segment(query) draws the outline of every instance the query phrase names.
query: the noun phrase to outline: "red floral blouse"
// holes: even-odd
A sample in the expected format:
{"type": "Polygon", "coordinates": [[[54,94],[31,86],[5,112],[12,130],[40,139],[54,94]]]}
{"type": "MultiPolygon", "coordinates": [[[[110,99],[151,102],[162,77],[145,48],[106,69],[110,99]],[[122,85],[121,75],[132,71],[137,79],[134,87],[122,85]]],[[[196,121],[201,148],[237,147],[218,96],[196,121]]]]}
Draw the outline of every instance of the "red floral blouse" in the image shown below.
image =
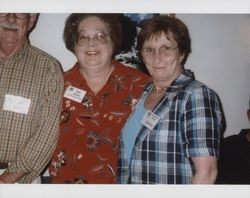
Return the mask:
{"type": "Polygon", "coordinates": [[[60,138],[49,168],[49,172],[51,176],[52,183],[76,183],[105,184],[116,183],[118,154],[119,150],[119,138],[120,132],[133,107],[136,103],[143,90],[145,85],[149,82],[149,77],[143,73],[131,67],[127,67],[116,61],[112,61],[115,67],[105,86],[96,94],[91,91],[86,82],[80,73],[78,64],[64,74],[65,85],[65,89],[70,86],[86,91],[86,92],[81,102],[77,102],[68,98],[64,97],[61,116],[60,133],[60,138]]]}

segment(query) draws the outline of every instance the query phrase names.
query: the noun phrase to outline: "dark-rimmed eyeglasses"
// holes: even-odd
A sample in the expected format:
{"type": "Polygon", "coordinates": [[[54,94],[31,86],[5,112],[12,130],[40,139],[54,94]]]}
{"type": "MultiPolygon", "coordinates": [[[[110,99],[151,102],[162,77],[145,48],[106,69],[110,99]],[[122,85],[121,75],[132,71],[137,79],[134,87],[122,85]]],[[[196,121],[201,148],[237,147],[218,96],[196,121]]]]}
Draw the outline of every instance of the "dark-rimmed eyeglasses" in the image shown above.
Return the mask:
{"type": "Polygon", "coordinates": [[[0,18],[2,18],[6,17],[10,14],[13,14],[16,18],[21,19],[27,19],[29,17],[29,13],[0,13],[0,18]]]}
{"type": "Polygon", "coordinates": [[[79,46],[83,46],[87,45],[90,41],[91,39],[92,41],[95,45],[106,44],[110,39],[110,37],[108,33],[104,31],[99,31],[101,32],[97,32],[93,35],[89,35],[83,32],[79,32],[77,35],[76,45],[77,44],[79,46]]]}
{"type": "Polygon", "coordinates": [[[169,47],[164,45],[165,46],[160,47],[159,49],[155,49],[150,47],[146,47],[141,49],[141,53],[143,57],[148,58],[153,58],[155,56],[156,52],[157,51],[160,56],[164,58],[165,57],[169,57],[172,53],[174,50],[178,48],[178,46],[173,47],[169,47]]]}

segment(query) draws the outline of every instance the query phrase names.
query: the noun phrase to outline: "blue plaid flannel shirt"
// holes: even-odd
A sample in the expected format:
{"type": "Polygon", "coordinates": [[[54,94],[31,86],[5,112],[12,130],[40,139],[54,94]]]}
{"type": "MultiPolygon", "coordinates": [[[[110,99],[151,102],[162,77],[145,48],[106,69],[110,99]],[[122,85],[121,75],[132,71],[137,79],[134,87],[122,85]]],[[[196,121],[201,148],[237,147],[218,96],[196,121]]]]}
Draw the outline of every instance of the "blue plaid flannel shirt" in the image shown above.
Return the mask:
{"type": "MultiPolygon", "coordinates": [[[[185,71],[170,85],[165,95],[152,111],[161,118],[158,123],[151,131],[145,127],[143,125],[136,139],[130,162],[126,159],[121,134],[120,147],[121,145],[120,155],[118,163],[118,183],[127,184],[127,183],[140,184],[190,184],[195,171],[191,157],[204,156],[214,156],[218,157],[219,153],[219,148],[220,132],[222,128],[222,114],[218,98],[215,92],[203,84],[195,80],[185,71]]],[[[152,83],[146,87],[142,97],[145,97],[152,89],[152,83]]]]}

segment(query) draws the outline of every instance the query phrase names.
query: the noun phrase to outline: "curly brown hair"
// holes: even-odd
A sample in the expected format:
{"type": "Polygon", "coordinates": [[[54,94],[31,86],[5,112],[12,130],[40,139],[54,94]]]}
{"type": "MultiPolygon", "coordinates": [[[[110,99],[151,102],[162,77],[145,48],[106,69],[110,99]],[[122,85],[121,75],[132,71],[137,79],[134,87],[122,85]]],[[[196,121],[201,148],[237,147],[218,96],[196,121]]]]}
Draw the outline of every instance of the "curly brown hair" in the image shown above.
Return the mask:
{"type": "Polygon", "coordinates": [[[107,25],[108,29],[107,29],[113,44],[113,52],[112,56],[114,59],[115,55],[116,55],[120,53],[121,49],[123,35],[122,32],[122,27],[120,21],[120,15],[118,14],[113,14],[83,13],[74,13],[70,15],[69,16],[65,23],[63,38],[67,49],[74,53],[74,48],[76,43],[78,27],[79,23],[83,20],[89,17],[95,16],[96,17],[103,21],[107,25]]]}

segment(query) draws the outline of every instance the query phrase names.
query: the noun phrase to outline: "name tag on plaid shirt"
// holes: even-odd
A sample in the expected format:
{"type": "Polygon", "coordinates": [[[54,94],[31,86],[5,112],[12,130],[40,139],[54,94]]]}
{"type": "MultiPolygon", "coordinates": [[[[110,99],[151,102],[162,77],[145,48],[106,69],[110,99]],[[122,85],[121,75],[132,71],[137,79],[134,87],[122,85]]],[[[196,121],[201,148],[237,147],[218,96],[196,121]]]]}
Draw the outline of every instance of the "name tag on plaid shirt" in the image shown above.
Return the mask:
{"type": "Polygon", "coordinates": [[[29,109],[31,102],[31,100],[20,96],[18,96],[6,94],[5,97],[3,108],[3,110],[10,111],[23,114],[28,114],[29,109]]]}
{"type": "Polygon", "coordinates": [[[141,123],[143,125],[149,129],[152,130],[156,125],[158,123],[160,119],[161,118],[152,112],[151,111],[147,111],[142,120],[141,123]]]}

